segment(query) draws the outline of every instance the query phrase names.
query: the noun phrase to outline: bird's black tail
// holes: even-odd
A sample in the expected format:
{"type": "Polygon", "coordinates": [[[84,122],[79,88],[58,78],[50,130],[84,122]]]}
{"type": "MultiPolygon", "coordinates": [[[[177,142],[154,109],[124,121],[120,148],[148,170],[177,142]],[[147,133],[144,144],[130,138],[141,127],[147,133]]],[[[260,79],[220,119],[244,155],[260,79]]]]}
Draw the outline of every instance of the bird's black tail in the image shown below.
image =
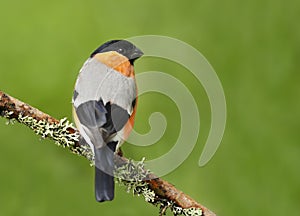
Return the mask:
{"type": "Polygon", "coordinates": [[[97,149],[95,147],[95,196],[97,201],[100,202],[108,201],[113,200],[114,196],[114,178],[113,174],[114,168],[114,153],[117,143],[118,142],[110,142],[105,146],[101,148],[97,149]]]}
{"type": "Polygon", "coordinates": [[[95,170],[95,196],[97,201],[100,202],[108,201],[113,200],[114,196],[114,177],[104,172],[96,167],[95,170]]]}

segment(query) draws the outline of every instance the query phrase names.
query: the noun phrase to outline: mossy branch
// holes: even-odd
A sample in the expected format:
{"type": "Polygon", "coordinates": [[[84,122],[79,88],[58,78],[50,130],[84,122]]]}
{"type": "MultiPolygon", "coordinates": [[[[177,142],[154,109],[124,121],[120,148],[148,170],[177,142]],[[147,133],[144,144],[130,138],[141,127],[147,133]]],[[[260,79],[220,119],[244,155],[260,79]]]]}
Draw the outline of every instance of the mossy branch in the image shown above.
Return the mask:
{"type": "MultiPolygon", "coordinates": [[[[215,216],[214,213],[188,196],[168,182],[162,179],[157,177],[152,173],[144,168],[144,164],[143,161],[136,163],[134,163],[122,156],[115,157],[116,165],[116,170],[115,175],[116,181],[124,185],[128,191],[133,191],[135,194],[144,196],[146,202],[159,206],[160,210],[160,215],[164,214],[169,207],[174,215],[198,216],[215,216]]],[[[0,116],[8,119],[8,122],[12,122],[16,121],[27,126],[43,138],[49,138],[55,141],[57,145],[70,149],[70,151],[89,160],[92,165],[94,162],[94,156],[92,151],[89,146],[81,145],[78,142],[80,135],[78,131],[66,118],[58,120],[42,112],[35,108],[12,97],[0,91],[0,116]]]]}

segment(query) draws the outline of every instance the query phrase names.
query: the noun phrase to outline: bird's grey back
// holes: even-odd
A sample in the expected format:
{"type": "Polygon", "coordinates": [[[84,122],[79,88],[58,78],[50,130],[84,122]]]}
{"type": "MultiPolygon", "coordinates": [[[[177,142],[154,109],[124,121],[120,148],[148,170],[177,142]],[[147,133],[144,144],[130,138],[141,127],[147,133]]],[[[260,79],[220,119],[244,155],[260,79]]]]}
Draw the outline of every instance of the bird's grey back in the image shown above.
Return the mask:
{"type": "Polygon", "coordinates": [[[135,81],[132,77],[127,77],[93,58],[89,58],[86,62],[82,68],[76,82],[74,95],[73,99],[73,103],[76,108],[81,104],[88,101],[93,100],[97,101],[101,98],[105,104],[110,101],[125,109],[130,113],[132,112],[132,102],[136,97],[136,88],[135,81]]]}

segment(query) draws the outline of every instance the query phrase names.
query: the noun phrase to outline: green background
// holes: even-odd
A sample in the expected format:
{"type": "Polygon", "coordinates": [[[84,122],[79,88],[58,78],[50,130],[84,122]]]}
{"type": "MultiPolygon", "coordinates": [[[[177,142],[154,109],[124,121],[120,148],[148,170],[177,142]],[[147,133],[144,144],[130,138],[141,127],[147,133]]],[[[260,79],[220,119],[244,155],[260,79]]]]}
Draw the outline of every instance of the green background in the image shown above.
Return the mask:
{"type": "MultiPolygon", "coordinates": [[[[209,103],[204,90],[190,73],[174,63],[154,58],[142,58],[136,64],[137,73],[150,70],[160,70],[181,79],[196,98],[201,116],[201,129],[197,145],[188,159],[176,170],[164,177],[185,192],[220,215],[299,215],[300,189],[300,148],[299,144],[300,108],[299,70],[300,66],[300,3],[296,1],[264,0],[240,1],[235,0],[223,1],[211,0],[177,1],[102,1],[98,0],[6,1],[2,0],[0,10],[0,89],[58,118],[67,117],[71,120],[71,100],[73,88],[79,69],[90,53],[99,45],[107,40],[148,34],[165,35],[184,41],[199,50],[214,67],[222,83],[226,97],[228,112],[226,129],[221,146],[211,161],[203,168],[196,166],[209,131],[210,119],[209,103]]],[[[93,170],[85,159],[71,154],[67,151],[54,145],[52,141],[40,139],[24,126],[18,124],[5,126],[6,119],[0,119],[0,215],[33,215],[158,215],[158,209],[144,202],[142,198],[126,193],[124,187],[116,186],[116,197],[114,201],[100,204],[95,202],[93,191],[93,170]]],[[[148,94],[140,98],[135,130],[144,133],[149,131],[148,118],[151,113],[157,111],[165,113],[169,126],[164,137],[153,146],[144,148],[127,145],[123,149],[126,155],[137,160],[144,156],[150,159],[166,153],[176,140],[180,127],[179,114],[175,103],[160,94],[148,94]]]]}

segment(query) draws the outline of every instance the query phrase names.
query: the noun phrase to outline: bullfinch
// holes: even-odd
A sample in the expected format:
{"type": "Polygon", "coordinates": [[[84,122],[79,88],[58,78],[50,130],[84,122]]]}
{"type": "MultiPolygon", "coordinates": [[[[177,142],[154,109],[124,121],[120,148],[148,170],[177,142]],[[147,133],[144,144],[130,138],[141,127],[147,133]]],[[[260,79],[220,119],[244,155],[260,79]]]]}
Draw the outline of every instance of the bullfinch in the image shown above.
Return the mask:
{"type": "Polygon", "coordinates": [[[73,116],[75,123],[81,134],[80,144],[90,146],[95,156],[95,197],[98,202],[113,200],[114,196],[114,156],[115,152],[128,136],[133,126],[137,103],[137,92],[134,69],[134,61],[142,56],[143,52],[130,42],[125,40],[112,40],[103,44],[92,53],[82,67],[78,76],[75,86],[74,94],[72,99],[73,107],[73,116]]]}

